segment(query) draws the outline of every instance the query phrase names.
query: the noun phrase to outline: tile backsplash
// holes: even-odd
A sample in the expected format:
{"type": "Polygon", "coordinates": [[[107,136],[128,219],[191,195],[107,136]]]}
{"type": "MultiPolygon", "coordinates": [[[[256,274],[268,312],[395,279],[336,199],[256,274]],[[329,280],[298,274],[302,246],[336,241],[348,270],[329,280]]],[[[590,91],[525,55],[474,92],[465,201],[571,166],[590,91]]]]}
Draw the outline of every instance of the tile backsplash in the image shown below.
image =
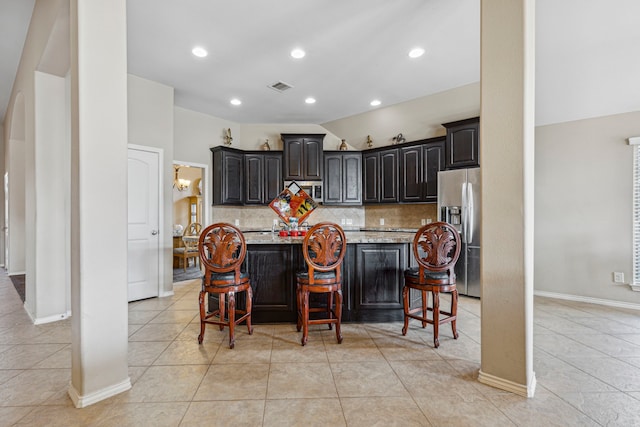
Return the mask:
{"type": "MultiPolygon", "coordinates": [[[[343,207],[321,205],[308,216],[307,221],[312,224],[324,221],[328,221],[340,224],[344,223],[344,227],[358,227],[377,228],[381,227],[400,228],[420,228],[422,219],[437,221],[437,204],[398,204],[343,207]],[[384,219],[384,225],[380,225],[380,219],[384,219]]],[[[280,219],[269,206],[212,206],[212,222],[226,222],[234,224],[237,219],[242,229],[271,229],[274,219],[280,219]]]]}

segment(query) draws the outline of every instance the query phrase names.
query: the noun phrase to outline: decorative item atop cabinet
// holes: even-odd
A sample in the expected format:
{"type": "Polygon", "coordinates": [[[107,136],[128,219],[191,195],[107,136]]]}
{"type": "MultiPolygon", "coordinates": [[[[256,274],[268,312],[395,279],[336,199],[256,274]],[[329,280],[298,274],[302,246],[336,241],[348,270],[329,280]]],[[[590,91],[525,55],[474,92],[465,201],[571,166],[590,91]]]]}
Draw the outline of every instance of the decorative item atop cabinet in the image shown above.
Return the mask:
{"type": "Polygon", "coordinates": [[[231,133],[231,129],[229,128],[228,127],[225,131],[224,140],[224,144],[227,146],[231,146],[233,138],[232,139],[231,133]]]}
{"type": "Polygon", "coordinates": [[[294,180],[304,181],[313,180],[322,180],[323,176],[323,141],[325,134],[281,134],[283,145],[283,176],[285,181],[294,180]]]}
{"type": "Polygon", "coordinates": [[[346,140],[344,139],[342,139],[339,148],[340,151],[347,151],[348,149],[348,145],[347,147],[346,140]]]}
{"type": "Polygon", "coordinates": [[[452,169],[474,167],[479,166],[479,117],[472,118],[443,124],[447,131],[445,149],[445,169],[452,169]]]}

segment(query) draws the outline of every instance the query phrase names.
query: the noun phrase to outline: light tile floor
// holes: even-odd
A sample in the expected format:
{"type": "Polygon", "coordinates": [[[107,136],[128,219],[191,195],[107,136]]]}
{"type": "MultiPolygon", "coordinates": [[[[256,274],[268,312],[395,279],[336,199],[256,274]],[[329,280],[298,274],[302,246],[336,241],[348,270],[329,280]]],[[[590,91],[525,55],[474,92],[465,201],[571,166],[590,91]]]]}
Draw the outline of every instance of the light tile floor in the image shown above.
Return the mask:
{"type": "Polygon", "coordinates": [[[534,366],[538,382],[535,398],[528,399],[485,386],[477,381],[480,356],[480,301],[461,297],[458,341],[451,338],[450,328],[444,326],[439,350],[432,348],[432,334],[413,321],[406,337],[401,337],[401,324],[344,324],[344,344],[336,344],[334,332],[320,327],[311,330],[308,345],[302,348],[294,324],[256,325],[252,337],[240,326],[234,351],[227,347],[227,332],[208,327],[203,346],[195,340],[198,332],[197,305],[198,280],[175,284],[175,296],[129,303],[129,368],[133,389],[84,409],[75,409],[66,393],[70,377],[70,321],[32,326],[7,275],[0,274],[0,426],[20,425],[41,426],[313,426],[598,426],[640,426],[640,312],[541,298],[535,300],[534,366]]]}

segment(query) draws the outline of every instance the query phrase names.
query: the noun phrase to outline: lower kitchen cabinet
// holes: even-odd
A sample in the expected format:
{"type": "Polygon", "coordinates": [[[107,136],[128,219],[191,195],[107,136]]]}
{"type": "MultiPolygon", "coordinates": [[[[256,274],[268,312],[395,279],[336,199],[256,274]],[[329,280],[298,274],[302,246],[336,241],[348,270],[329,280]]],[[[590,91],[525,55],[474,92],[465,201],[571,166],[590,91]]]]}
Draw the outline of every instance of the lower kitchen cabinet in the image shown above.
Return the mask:
{"type": "MultiPolygon", "coordinates": [[[[408,266],[410,243],[378,244],[368,243],[364,244],[348,244],[342,268],[343,282],[343,305],[342,322],[370,321],[377,322],[397,321],[403,319],[402,298],[402,290],[404,278],[404,271],[408,266]]],[[[295,273],[306,268],[300,244],[248,244],[244,268],[249,275],[253,292],[253,323],[263,323],[296,322],[297,312],[295,294],[296,284],[295,273]]],[[[311,305],[326,301],[325,296],[319,293],[311,298],[311,305]]],[[[244,294],[239,294],[237,302],[238,308],[245,308],[244,294]]],[[[218,301],[216,297],[209,297],[209,307],[217,307],[218,301]]]]}
{"type": "Polygon", "coordinates": [[[407,267],[408,252],[409,244],[357,244],[356,249],[355,298],[354,303],[355,321],[391,321],[402,320],[403,316],[402,290],[404,283],[404,271],[407,267]]]}

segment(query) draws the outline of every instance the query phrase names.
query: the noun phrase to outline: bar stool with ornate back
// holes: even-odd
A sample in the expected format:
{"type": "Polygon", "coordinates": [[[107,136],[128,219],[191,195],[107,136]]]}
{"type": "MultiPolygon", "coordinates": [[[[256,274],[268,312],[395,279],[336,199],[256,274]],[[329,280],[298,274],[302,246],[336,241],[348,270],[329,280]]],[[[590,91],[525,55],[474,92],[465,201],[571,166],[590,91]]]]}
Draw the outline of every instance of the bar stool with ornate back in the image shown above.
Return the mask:
{"type": "Polygon", "coordinates": [[[202,289],[199,295],[199,304],[201,328],[198,342],[202,344],[206,324],[214,324],[219,325],[221,332],[227,325],[229,329],[229,347],[233,350],[235,342],[235,326],[245,320],[250,335],[253,331],[251,321],[252,299],[252,290],[248,275],[240,269],[242,263],[246,255],[246,243],[243,235],[240,230],[231,224],[223,223],[216,223],[205,228],[200,235],[198,246],[201,263],[205,269],[202,285],[202,289]],[[207,315],[205,308],[205,297],[210,293],[217,294],[219,298],[219,308],[207,315]],[[236,293],[246,291],[246,310],[236,310],[236,293]],[[227,318],[225,320],[225,306],[228,306],[227,318]],[[242,315],[236,319],[236,314],[242,315]],[[228,295],[228,304],[225,300],[228,295]]]}
{"type": "Polygon", "coordinates": [[[313,324],[328,324],[330,330],[334,323],[336,326],[336,336],[338,343],[342,342],[341,328],[342,298],[342,284],[341,267],[346,249],[346,240],[344,232],[337,224],[323,222],[315,225],[307,233],[302,245],[303,254],[307,267],[307,271],[297,273],[297,331],[303,330],[301,342],[304,347],[308,338],[308,325],[313,324]],[[310,293],[327,293],[327,303],[325,307],[310,307],[309,298],[310,293]],[[325,313],[326,317],[318,319],[310,319],[310,313],[320,313],[325,313]],[[335,294],[335,308],[333,306],[335,294]]]}
{"type": "Polygon", "coordinates": [[[401,334],[406,335],[408,328],[409,318],[421,320],[423,329],[428,322],[434,326],[434,346],[439,348],[439,325],[451,322],[454,339],[458,338],[456,327],[458,294],[454,269],[461,250],[459,234],[455,228],[446,222],[435,222],[424,226],[418,230],[413,240],[413,254],[419,266],[405,271],[405,284],[402,291],[404,311],[404,325],[401,334]],[[439,292],[446,292],[451,293],[451,311],[447,312],[440,310],[439,292]],[[410,292],[411,288],[420,291],[422,303],[420,307],[410,308],[410,292]],[[428,307],[428,292],[432,294],[433,307],[428,307]],[[427,317],[427,311],[432,311],[432,320],[427,317]],[[448,317],[440,318],[441,313],[448,317]]]}

